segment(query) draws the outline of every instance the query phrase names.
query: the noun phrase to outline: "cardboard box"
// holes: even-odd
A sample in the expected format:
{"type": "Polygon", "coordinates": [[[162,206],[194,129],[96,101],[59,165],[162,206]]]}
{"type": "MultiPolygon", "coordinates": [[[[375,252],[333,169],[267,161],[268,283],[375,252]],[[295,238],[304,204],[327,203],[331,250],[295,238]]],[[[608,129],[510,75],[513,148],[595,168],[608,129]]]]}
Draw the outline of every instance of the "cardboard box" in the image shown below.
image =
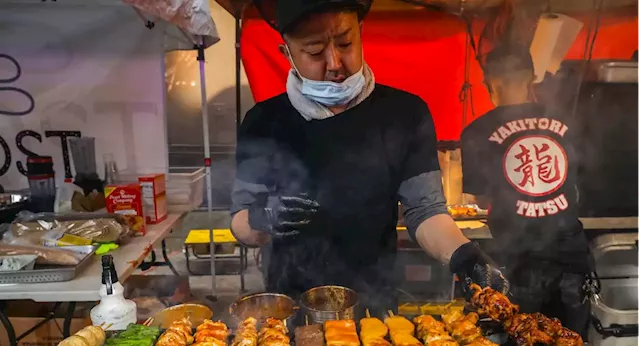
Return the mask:
{"type": "Polygon", "coordinates": [[[142,189],[139,183],[130,183],[128,184],[113,184],[105,186],[105,192],[106,208],[108,212],[124,216],[130,228],[137,235],[142,235],[146,234],[146,227],[144,213],[144,209],[142,193],[142,189]]]}
{"type": "MultiPolygon", "coordinates": [[[[58,318],[49,321],[38,328],[30,334],[26,336],[18,342],[18,346],[56,346],[63,338],[61,330],[64,324],[64,318],[58,318]]],[[[17,337],[43,320],[43,317],[9,317],[17,337]]],[[[72,318],[70,329],[72,335],[81,329],[91,324],[90,318],[72,318]]],[[[0,328],[0,345],[9,345],[9,340],[5,328],[0,328]]]]}
{"type": "MultiPolygon", "coordinates": [[[[7,305],[7,313],[17,336],[19,336],[40,322],[49,314],[52,309],[54,304],[50,303],[38,303],[31,301],[19,300],[21,301],[10,301],[7,305]]],[[[62,332],[64,324],[64,317],[49,321],[38,328],[18,342],[18,346],[55,346],[63,339],[62,332]]],[[[78,303],[75,310],[74,317],[71,321],[70,330],[72,335],[81,329],[91,324],[89,316],[89,311],[96,303],[78,303]]],[[[3,327],[0,327],[0,345],[3,346],[9,345],[8,335],[3,327]]],[[[58,309],[58,315],[67,310],[66,303],[58,309]]]]}
{"type": "Polygon", "coordinates": [[[142,193],[144,209],[144,213],[146,217],[146,223],[151,224],[156,224],[162,222],[167,216],[166,193],[166,179],[164,174],[155,174],[153,175],[148,175],[139,177],[139,182],[142,189],[142,193]]]}

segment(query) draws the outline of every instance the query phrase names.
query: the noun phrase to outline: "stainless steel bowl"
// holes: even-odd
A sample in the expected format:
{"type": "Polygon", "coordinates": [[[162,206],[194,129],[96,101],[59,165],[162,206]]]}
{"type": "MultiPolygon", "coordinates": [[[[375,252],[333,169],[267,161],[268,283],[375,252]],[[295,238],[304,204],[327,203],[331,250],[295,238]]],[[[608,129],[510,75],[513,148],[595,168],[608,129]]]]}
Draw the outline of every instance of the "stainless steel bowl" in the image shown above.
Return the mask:
{"type": "Polygon", "coordinates": [[[286,295],[273,293],[258,293],[242,297],[235,301],[229,308],[230,315],[241,321],[248,317],[253,317],[263,323],[267,318],[272,317],[277,319],[284,320],[287,326],[291,326],[291,319],[298,308],[293,299],[286,295]]]}
{"type": "Polygon", "coordinates": [[[356,306],[358,305],[358,298],[357,294],[354,290],[340,286],[321,286],[310,289],[301,296],[301,304],[305,314],[309,317],[310,323],[323,323],[328,320],[345,319],[354,319],[356,306]]]}

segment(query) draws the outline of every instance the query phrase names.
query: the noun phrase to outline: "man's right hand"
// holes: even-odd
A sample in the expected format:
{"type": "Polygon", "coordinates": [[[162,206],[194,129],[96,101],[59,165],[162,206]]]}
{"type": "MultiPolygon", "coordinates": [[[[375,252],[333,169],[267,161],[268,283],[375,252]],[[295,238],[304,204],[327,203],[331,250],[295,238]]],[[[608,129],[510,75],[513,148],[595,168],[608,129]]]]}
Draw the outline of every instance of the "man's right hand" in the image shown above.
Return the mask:
{"type": "Polygon", "coordinates": [[[294,236],[303,232],[312,225],[310,225],[318,213],[319,204],[305,195],[297,196],[281,196],[268,198],[267,207],[251,207],[248,211],[248,219],[251,229],[266,232],[275,237],[281,237],[294,236]]]}
{"type": "Polygon", "coordinates": [[[473,293],[469,286],[474,283],[482,287],[490,287],[503,294],[507,294],[509,290],[509,283],[505,278],[500,269],[490,257],[482,251],[476,243],[470,242],[459,247],[453,254],[450,261],[450,268],[453,273],[457,275],[463,287],[468,300],[473,293]]]}

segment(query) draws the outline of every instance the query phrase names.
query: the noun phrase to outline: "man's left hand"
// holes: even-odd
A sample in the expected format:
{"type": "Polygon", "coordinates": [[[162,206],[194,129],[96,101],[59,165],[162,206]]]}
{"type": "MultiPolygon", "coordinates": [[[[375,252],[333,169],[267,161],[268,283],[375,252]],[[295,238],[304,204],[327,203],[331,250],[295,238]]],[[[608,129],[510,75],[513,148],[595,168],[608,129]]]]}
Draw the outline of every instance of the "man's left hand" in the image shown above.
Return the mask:
{"type": "Polygon", "coordinates": [[[493,260],[486,254],[482,251],[476,243],[470,242],[459,247],[453,254],[450,261],[450,268],[453,273],[457,275],[462,284],[466,296],[468,300],[473,292],[468,287],[474,283],[482,287],[490,287],[503,294],[507,294],[509,290],[509,283],[493,260]]]}

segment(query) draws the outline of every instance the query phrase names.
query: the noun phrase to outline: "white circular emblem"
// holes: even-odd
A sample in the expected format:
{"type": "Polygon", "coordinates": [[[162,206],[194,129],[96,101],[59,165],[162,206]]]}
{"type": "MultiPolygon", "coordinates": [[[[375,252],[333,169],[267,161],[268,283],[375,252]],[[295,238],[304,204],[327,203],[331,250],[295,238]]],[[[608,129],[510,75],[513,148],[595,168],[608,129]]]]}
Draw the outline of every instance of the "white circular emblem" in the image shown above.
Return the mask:
{"type": "Polygon", "coordinates": [[[531,196],[543,196],[555,191],[560,188],[566,179],[568,167],[568,163],[567,156],[562,146],[556,141],[549,137],[541,135],[533,135],[520,138],[513,142],[506,151],[503,162],[504,173],[507,180],[515,189],[524,194],[531,196]]]}

